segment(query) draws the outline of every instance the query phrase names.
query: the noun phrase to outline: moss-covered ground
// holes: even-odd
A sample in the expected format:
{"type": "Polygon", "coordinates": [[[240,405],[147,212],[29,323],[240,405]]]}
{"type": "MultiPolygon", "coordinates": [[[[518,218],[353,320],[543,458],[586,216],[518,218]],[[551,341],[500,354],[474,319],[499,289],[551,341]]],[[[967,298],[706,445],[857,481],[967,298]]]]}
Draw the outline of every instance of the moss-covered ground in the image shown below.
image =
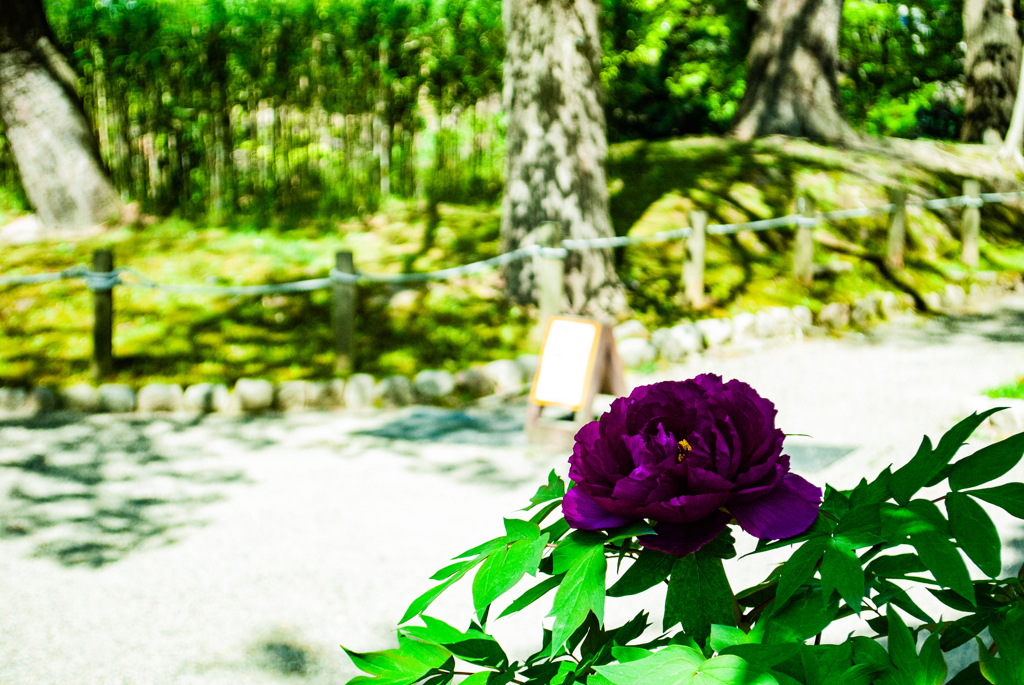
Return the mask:
{"type": "MultiPolygon", "coordinates": [[[[808,195],[821,210],[885,204],[888,186],[907,185],[913,198],[957,196],[965,176],[983,177],[983,190],[1017,190],[1015,175],[991,162],[984,147],[918,143],[861,151],[839,150],[779,138],[745,144],[714,138],[690,138],[663,142],[612,146],[608,167],[613,221],[618,234],[645,234],[687,225],[689,209],[704,209],[712,222],[733,222],[790,214],[797,196],[808,195]]],[[[242,217],[229,227],[208,227],[170,218],[138,230],[125,228],[82,240],[4,247],[0,251],[0,274],[37,273],[89,262],[93,249],[113,247],[118,265],[132,266],[158,282],[181,284],[262,284],[326,276],[337,249],[353,249],[359,270],[383,272],[426,271],[497,255],[500,218],[498,206],[440,205],[438,222],[428,224],[427,213],[414,202],[391,202],[375,215],[348,219],[309,217],[259,228],[242,217]]],[[[815,262],[849,261],[853,269],[804,287],[792,279],[792,230],[784,229],[709,238],[707,261],[708,310],[689,310],[679,292],[683,243],[640,245],[617,250],[619,274],[626,285],[634,316],[653,327],[693,318],[756,310],[763,306],[805,304],[815,311],[828,301],[850,300],[876,290],[929,292],[953,280],[967,286],[974,276],[959,264],[959,212],[911,209],[906,270],[894,274],[883,267],[887,217],[822,226],[833,239],[817,244],[815,262]]],[[[259,297],[195,296],[124,287],[115,290],[117,381],[137,386],[149,381],[230,383],[244,376],[277,380],[331,377],[333,364],[329,291],[259,297]]],[[[502,297],[500,274],[492,272],[447,282],[416,285],[401,292],[388,285],[358,286],[356,370],[379,374],[412,374],[427,367],[456,370],[474,362],[512,356],[528,349],[533,309],[514,306],[502,297]]],[[[90,379],[92,299],[80,280],[0,289],[0,385],[63,384],[90,379]]],[[[986,204],[982,209],[982,271],[1024,270],[1024,234],[1021,211],[1013,206],[986,204]]],[[[8,218],[18,210],[7,200],[0,209],[8,218]]]]}

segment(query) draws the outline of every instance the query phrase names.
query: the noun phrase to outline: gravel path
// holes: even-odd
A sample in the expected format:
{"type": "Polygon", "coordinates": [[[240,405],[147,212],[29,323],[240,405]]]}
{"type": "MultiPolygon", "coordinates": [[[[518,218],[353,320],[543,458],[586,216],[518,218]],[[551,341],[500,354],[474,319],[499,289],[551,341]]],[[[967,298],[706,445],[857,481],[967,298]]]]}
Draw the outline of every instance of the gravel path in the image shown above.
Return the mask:
{"type": "MultiPolygon", "coordinates": [[[[393,646],[395,623],[411,599],[428,587],[427,577],[455,553],[501,532],[501,516],[521,507],[550,468],[565,472],[565,456],[525,444],[521,404],[499,410],[456,412],[421,407],[366,416],[315,414],[255,418],[139,419],[134,417],[49,415],[35,420],[0,420],[0,683],[7,685],[323,683],[342,683],[355,673],[337,644],[365,651],[393,646]]],[[[847,487],[890,463],[908,460],[925,432],[935,437],[964,413],[965,402],[984,388],[1024,375],[1024,300],[1005,300],[998,312],[956,319],[924,321],[913,318],[879,327],[871,334],[715,355],[656,377],[632,377],[633,384],[709,371],[743,379],[776,403],[784,430],[814,436],[789,438],[795,469],[817,482],[847,487]]],[[[497,630],[518,652],[530,648],[542,611],[497,630]]],[[[436,614],[460,626],[468,620],[468,586],[438,601],[436,614]]],[[[1024,534],[1015,521],[1000,520],[1014,564],[1020,563],[1024,534]]],[[[734,586],[767,573],[766,558],[752,557],[735,570],[734,586]]],[[[632,616],[637,606],[623,600],[609,607],[609,620],[632,616]]]]}

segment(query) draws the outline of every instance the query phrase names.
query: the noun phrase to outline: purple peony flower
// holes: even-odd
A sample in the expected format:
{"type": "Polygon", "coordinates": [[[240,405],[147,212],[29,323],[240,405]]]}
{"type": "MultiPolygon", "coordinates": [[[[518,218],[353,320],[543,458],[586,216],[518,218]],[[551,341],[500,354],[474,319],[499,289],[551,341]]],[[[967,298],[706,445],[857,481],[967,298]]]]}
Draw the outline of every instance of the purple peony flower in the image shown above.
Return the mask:
{"type": "Polygon", "coordinates": [[[636,388],[629,397],[616,399],[607,414],[583,427],[575,437],[576,442],[570,462],[570,476],[576,484],[563,499],[563,515],[573,528],[595,530],[621,526],[640,519],[652,520],[656,535],[639,538],[644,546],[676,555],[691,554],[715,538],[733,518],[747,532],[761,539],[780,539],[803,533],[815,520],[821,501],[821,489],[790,472],[789,456],[782,454],[784,433],[775,427],[776,408],[746,384],[735,380],[723,384],[720,375],[704,374],[687,381],[666,381],[636,388]]]}

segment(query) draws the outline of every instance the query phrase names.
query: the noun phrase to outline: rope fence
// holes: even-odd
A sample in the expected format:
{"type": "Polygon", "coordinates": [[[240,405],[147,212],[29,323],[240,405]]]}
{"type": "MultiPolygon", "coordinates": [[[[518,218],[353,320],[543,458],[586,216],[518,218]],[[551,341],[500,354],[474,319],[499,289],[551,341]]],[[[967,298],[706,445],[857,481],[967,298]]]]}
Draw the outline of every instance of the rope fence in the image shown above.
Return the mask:
{"type": "Polygon", "coordinates": [[[50,273],[0,276],[0,287],[27,285],[81,279],[97,300],[94,330],[94,358],[100,372],[112,368],[110,345],[113,322],[111,291],[118,286],[144,288],[162,292],[200,295],[245,296],[295,293],[333,288],[334,305],[332,312],[336,341],[337,368],[341,371],[351,370],[355,285],[362,283],[404,284],[447,280],[479,273],[533,257],[547,264],[539,281],[541,290],[551,289],[560,302],[565,259],[569,252],[686,240],[686,255],[681,278],[687,300],[697,310],[704,305],[704,245],[706,235],[725,235],[790,227],[797,228],[793,275],[806,284],[813,282],[813,227],[823,223],[890,215],[887,262],[892,268],[902,269],[906,229],[906,208],[911,206],[931,210],[962,208],[962,260],[967,266],[977,267],[980,226],[979,208],[987,203],[1024,202],[1024,192],[981,193],[979,181],[966,180],[961,196],[908,202],[906,189],[894,189],[892,203],[872,207],[816,212],[807,197],[799,200],[802,212],[769,219],[723,224],[708,224],[706,212],[690,211],[690,226],[642,236],[623,236],[581,239],[546,240],[547,244],[531,244],[482,261],[434,271],[396,274],[357,272],[353,267],[352,252],[338,252],[336,265],[327,277],[276,284],[230,286],[208,285],[177,285],[156,282],[130,266],[113,268],[113,254],[108,250],[96,250],[92,267],[82,264],[50,273]]]}

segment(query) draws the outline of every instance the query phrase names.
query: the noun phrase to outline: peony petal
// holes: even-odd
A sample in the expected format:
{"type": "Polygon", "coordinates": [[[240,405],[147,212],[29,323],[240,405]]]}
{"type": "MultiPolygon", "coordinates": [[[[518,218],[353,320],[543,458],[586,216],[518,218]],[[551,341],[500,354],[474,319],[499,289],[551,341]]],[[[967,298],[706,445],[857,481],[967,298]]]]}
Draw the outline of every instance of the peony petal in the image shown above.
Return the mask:
{"type": "Polygon", "coordinates": [[[597,530],[625,525],[632,520],[610,513],[604,509],[591,497],[577,487],[569,490],[563,499],[562,506],[563,516],[572,528],[587,530],[597,530]]]}
{"type": "Polygon", "coordinates": [[[731,494],[727,492],[690,495],[681,495],[666,501],[656,502],[635,509],[638,517],[649,518],[662,522],[679,524],[697,521],[706,517],[723,506],[730,501],[731,494]]]}
{"type": "Polygon", "coordinates": [[[642,546],[678,556],[693,553],[717,537],[726,526],[731,519],[730,515],[723,512],[716,512],[698,521],[679,525],[664,523],[659,523],[654,526],[655,535],[639,537],[639,541],[642,546]]]}
{"type": "Polygon", "coordinates": [[[774,489],[758,499],[745,503],[728,505],[728,508],[743,529],[750,534],[761,539],[782,539],[803,533],[815,520],[821,503],[821,489],[793,473],[787,473],[774,489]]]}

